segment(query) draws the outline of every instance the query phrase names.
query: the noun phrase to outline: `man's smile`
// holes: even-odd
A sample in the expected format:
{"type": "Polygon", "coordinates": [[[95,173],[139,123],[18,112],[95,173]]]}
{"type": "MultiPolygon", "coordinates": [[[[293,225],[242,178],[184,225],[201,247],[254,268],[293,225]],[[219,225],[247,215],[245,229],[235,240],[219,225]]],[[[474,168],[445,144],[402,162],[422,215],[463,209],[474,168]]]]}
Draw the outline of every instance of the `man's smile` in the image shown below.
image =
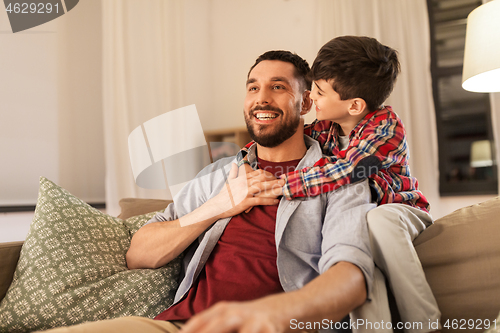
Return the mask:
{"type": "Polygon", "coordinates": [[[260,123],[265,124],[272,123],[277,117],[278,119],[279,114],[275,112],[267,111],[268,110],[264,111],[265,110],[261,111],[255,111],[254,110],[253,115],[257,123],[260,123]]]}

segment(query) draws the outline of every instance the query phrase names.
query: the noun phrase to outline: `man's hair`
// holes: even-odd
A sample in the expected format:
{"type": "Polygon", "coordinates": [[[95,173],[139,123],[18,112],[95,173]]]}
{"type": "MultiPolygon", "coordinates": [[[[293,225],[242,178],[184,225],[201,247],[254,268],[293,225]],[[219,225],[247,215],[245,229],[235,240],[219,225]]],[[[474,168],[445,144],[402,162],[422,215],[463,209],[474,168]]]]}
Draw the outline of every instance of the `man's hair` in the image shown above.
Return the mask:
{"type": "Polygon", "coordinates": [[[295,69],[295,77],[299,80],[301,93],[307,90],[310,90],[312,82],[310,76],[310,69],[309,65],[306,60],[305,60],[296,54],[289,51],[279,50],[275,50],[271,51],[268,51],[258,57],[255,62],[250,69],[248,73],[247,78],[249,77],[250,73],[256,65],[262,61],[269,60],[277,60],[290,63],[294,65],[295,69]]]}
{"type": "Polygon", "coordinates": [[[380,43],[375,38],[354,36],[341,36],[333,39],[326,43],[319,51],[311,69],[311,80],[333,80],[332,87],[340,96],[341,100],[356,98],[362,98],[367,104],[368,111],[376,111],[388,97],[392,91],[400,70],[400,66],[396,51],[380,43]]]}

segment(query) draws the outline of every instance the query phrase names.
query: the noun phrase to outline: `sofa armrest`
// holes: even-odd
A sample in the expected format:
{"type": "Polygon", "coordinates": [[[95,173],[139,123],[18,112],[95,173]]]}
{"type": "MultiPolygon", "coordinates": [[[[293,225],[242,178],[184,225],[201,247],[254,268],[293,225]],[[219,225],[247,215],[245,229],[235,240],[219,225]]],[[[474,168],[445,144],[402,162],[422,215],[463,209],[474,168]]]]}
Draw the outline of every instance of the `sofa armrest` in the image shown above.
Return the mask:
{"type": "Polygon", "coordinates": [[[11,284],[20,254],[23,243],[22,241],[14,242],[0,243],[0,301],[3,299],[8,289],[11,284]]]}

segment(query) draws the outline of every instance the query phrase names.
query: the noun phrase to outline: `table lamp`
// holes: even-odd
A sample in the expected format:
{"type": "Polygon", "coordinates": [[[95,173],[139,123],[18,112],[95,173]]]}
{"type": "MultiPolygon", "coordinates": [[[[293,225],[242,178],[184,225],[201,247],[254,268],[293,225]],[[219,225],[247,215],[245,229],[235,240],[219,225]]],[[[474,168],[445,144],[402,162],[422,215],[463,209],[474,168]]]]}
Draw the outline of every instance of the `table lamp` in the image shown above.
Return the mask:
{"type": "Polygon", "coordinates": [[[500,0],[493,0],[478,7],[469,14],[467,21],[466,37],[463,70],[462,85],[463,89],[473,92],[500,92],[500,0]]]}

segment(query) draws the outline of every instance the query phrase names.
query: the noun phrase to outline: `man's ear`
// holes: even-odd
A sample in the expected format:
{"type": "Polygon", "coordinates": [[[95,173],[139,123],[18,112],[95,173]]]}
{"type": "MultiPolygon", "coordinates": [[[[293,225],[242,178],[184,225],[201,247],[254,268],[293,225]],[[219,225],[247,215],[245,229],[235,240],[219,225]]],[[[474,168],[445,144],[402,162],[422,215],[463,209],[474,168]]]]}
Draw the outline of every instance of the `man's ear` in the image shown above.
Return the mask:
{"type": "Polygon", "coordinates": [[[355,99],[351,99],[351,103],[349,107],[348,111],[351,116],[357,116],[361,114],[367,110],[367,105],[365,101],[361,98],[353,98],[355,99]]]}
{"type": "Polygon", "coordinates": [[[302,94],[302,102],[300,115],[303,116],[310,112],[313,102],[311,98],[310,97],[310,92],[311,91],[307,90],[302,94]]]}

